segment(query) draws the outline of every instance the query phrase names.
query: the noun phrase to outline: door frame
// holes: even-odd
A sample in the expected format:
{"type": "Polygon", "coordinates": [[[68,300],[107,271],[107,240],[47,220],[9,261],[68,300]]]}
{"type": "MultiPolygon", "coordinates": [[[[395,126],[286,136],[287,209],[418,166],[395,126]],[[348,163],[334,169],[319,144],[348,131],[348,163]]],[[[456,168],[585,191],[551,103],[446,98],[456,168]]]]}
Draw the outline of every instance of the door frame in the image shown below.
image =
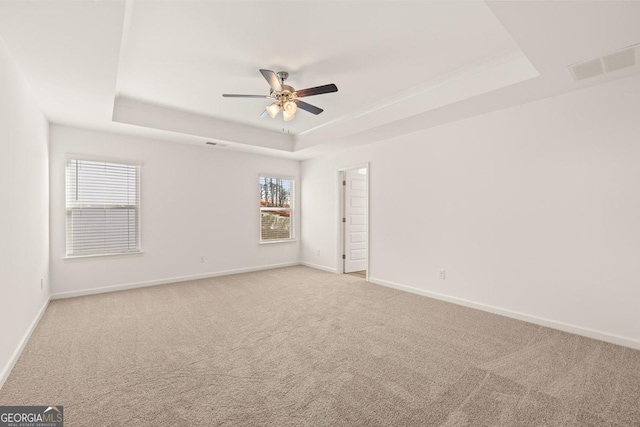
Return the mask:
{"type": "Polygon", "coordinates": [[[367,168],[366,180],[367,190],[366,189],[367,199],[367,219],[366,234],[367,238],[366,251],[366,281],[369,281],[371,261],[370,260],[370,209],[370,176],[371,172],[370,163],[368,162],[338,168],[336,173],[338,190],[337,235],[338,235],[337,244],[337,267],[336,272],[339,274],[344,274],[345,264],[343,257],[345,249],[345,235],[344,231],[345,225],[342,220],[345,213],[345,189],[343,183],[343,177],[345,172],[349,170],[367,168]]]}

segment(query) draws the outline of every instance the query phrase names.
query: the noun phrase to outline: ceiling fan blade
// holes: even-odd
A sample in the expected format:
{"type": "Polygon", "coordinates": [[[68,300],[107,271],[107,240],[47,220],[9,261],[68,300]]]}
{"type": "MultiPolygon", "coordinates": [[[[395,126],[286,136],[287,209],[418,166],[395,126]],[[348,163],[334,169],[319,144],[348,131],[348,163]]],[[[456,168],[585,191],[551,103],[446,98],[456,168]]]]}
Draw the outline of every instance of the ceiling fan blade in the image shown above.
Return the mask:
{"type": "Polygon", "coordinates": [[[323,112],[324,110],[320,108],[300,100],[296,100],[294,101],[298,106],[299,108],[311,113],[317,115],[323,112]]]}
{"type": "Polygon", "coordinates": [[[273,90],[279,92],[283,90],[280,80],[274,71],[262,69],[260,69],[260,71],[263,76],[267,81],[273,90]]]}
{"type": "Polygon", "coordinates": [[[233,94],[222,94],[223,97],[245,98],[263,98],[261,99],[269,98],[269,96],[261,95],[253,95],[233,94]]]}
{"type": "Polygon", "coordinates": [[[268,111],[265,109],[259,117],[262,118],[269,117],[268,111]]]}
{"type": "Polygon", "coordinates": [[[325,85],[296,91],[295,92],[295,97],[303,97],[316,95],[328,93],[337,92],[338,90],[337,86],[334,84],[325,85]]]}

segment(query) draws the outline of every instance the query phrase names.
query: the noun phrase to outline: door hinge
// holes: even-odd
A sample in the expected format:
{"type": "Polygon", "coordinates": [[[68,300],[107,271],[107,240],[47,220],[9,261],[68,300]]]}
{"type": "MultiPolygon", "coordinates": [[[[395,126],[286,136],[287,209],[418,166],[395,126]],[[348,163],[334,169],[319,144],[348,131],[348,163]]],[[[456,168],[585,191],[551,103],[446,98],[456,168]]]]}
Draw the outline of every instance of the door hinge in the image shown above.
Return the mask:
{"type": "Polygon", "coordinates": [[[344,260],[346,259],[346,255],[344,253],[342,256],[343,261],[344,260]]]}
{"type": "Polygon", "coordinates": [[[342,222],[345,223],[346,223],[346,218],[342,218],[342,222]]]}
{"type": "Polygon", "coordinates": [[[346,186],[346,180],[343,180],[342,183],[343,186],[346,186]]]}

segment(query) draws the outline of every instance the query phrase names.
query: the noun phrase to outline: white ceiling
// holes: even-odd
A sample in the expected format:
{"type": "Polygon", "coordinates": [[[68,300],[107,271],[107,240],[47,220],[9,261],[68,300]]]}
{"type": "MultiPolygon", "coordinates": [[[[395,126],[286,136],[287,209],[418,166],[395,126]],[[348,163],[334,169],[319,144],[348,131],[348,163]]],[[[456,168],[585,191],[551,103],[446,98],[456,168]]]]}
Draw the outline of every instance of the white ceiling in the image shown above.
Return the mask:
{"type": "Polygon", "coordinates": [[[461,67],[514,48],[516,44],[484,3],[432,2],[411,2],[400,5],[390,2],[291,2],[287,4],[268,2],[133,2],[121,56],[122,61],[117,84],[118,95],[126,97],[280,132],[283,126],[292,133],[300,133],[339,118],[461,67]],[[221,93],[269,95],[269,85],[259,73],[260,68],[290,72],[287,83],[298,89],[336,83],[340,91],[304,100],[326,110],[318,116],[302,112],[290,123],[258,117],[270,102],[264,99],[221,99],[221,93]]]}
{"type": "Polygon", "coordinates": [[[571,2],[393,1],[379,2],[343,1],[152,1],[0,1],[0,33],[27,78],[50,122],[198,144],[210,139],[222,142],[229,148],[304,159],[333,150],[378,140],[639,73],[639,66],[575,83],[566,66],[640,42],[640,2],[571,2]],[[268,94],[268,85],[257,70],[261,68],[290,71],[288,83],[298,89],[335,82],[340,92],[304,99],[326,110],[318,117],[300,110],[293,122],[258,117],[269,100],[221,98],[222,93],[268,94]]]}

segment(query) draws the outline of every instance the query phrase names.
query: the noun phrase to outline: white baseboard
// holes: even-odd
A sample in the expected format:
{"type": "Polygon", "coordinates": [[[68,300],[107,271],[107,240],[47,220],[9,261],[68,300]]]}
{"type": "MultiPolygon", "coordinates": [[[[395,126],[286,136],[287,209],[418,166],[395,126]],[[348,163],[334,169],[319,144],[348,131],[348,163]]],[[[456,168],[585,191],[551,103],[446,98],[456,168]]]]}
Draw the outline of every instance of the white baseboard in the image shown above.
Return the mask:
{"type": "Polygon", "coordinates": [[[334,268],[324,266],[311,263],[303,261],[302,261],[298,264],[305,266],[316,269],[333,273],[337,273],[337,270],[334,268]]]}
{"type": "Polygon", "coordinates": [[[12,370],[29,340],[32,334],[46,310],[51,299],[47,299],[23,336],[17,347],[0,373],[0,390],[8,378],[12,370]]]}
{"type": "Polygon", "coordinates": [[[463,306],[472,308],[516,319],[570,333],[631,348],[640,350],[640,341],[633,339],[587,328],[522,313],[480,303],[412,287],[396,283],[374,278],[369,278],[369,282],[375,284],[440,300],[463,306]]]}
{"type": "Polygon", "coordinates": [[[75,291],[64,292],[52,294],[50,298],[53,300],[69,298],[118,291],[160,285],[195,280],[204,279],[221,276],[244,273],[280,268],[300,265],[300,262],[292,262],[288,263],[276,264],[262,266],[223,271],[206,273],[194,275],[170,278],[141,282],[118,285],[75,291]]]}

